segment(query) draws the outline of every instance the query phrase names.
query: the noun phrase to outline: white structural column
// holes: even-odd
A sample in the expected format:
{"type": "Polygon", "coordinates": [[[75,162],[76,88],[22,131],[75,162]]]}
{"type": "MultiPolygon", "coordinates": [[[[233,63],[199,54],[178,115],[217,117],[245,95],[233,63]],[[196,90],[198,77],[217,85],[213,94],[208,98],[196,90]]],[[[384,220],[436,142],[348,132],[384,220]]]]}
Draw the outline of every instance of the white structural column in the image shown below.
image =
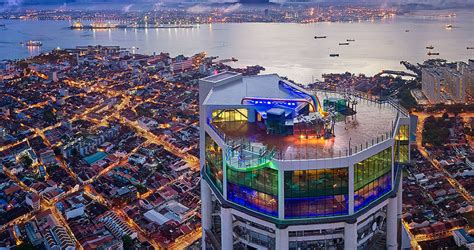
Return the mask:
{"type": "Polygon", "coordinates": [[[279,219],[283,220],[285,215],[284,213],[285,211],[284,200],[285,202],[284,196],[285,198],[284,189],[284,173],[285,171],[280,169],[278,172],[278,215],[279,219]]]}
{"type": "Polygon", "coordinates": [[[349,165],[349,181],[348,185],[349,189],[348,191],[349,203],[349,213],[351,216],[354,212],[354,185],[355,175],[354,177],[355,169],[355,165],[351,165],[350,167],[349,165]]]}
{"type": "Polygon", "coordinates": [[[225,250],[232,250],[233,248],[233,222],[231,210],[232,209],[228,208],[221,207],[221,241],[222,249],[225,250]]]}
{"type": "Polygon", "coordinates": [[[202,227],[205,230],[210,230],[212,226],[212,203],[211,192],[210,188],[207,183],[203,180],[201,180],[201,199],[202,227]]]}
{"type": "Polygon", "coordinates": [[[278,227],[275,231],[276,238],[275,236],[275,238],[276,250],[288,250],[289,248],[289,241],[288,228],[282,229],[278,229],[278,227]]]}
{"type": "Polygon", "coordinates": [[[402,215],[402,206],[403,202],[402,197],[403,191],[402,182],[403,184],[402,177],[400,177],[399,186],[398,185],[397,196],[397,215],[398,219],[401,219],[402,215]]]}
{"type": "Polygon", "coordinates": [[[397,197],[392,197],[394,198],[389,198],[389,201],[387,207],[387,249],[390,250],[396,250],[398,247],[398,238],[397,234],[398,228],[397,221],[398,205],[398,201],[397,197]]]}
{"type": "Polygon", "coordinates": [[[353,250],[357,249],[357,224],[356,222],[352,223],[347,223],[346,221],[344,228],[344,250],[353,250]]]}

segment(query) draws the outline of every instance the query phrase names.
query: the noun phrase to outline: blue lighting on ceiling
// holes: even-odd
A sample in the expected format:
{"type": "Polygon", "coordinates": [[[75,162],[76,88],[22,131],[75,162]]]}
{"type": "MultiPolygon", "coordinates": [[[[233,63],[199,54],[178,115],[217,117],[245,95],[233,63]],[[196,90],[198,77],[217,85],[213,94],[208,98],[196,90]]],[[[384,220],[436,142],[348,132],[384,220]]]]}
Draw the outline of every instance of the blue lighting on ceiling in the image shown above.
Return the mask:
{"type": "Polygon", "coordinates": [[[297,102],[291,101],[284,101],[266,100],[249,100],[249,103],[256,105],[272,105],[276,106],[277,105],[281,105],[291,107],[295,107],[298,105],[297,102]]]}

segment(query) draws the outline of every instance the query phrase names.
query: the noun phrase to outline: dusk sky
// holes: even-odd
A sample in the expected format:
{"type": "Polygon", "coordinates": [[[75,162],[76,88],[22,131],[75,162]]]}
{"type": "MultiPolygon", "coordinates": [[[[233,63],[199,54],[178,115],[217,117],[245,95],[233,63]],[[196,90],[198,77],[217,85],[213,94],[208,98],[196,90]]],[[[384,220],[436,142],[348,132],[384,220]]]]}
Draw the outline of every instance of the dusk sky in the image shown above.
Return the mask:
{"type": "MultiPolygon", "coordinates": [[[[386,4],[409,3],[419,3],[436,5],[440,5],[457,4],[455,3],[464,4],[473,4],[474,0],[312,0],[312,2],[335,2],[333,3],[347,2],[367,4],[386,4]]],[[[51,4],[49,3],[76,2],[112,2],[117,3],[124,2],[122,3],[135,2],[190,2],[185,0],[178,1],[174,0],[160,0],[152,1],[154,0],[131,1],[113,1],[103,0],[99,1],[89,0],[76,0],[78,1],[70,0],[7,0],[0,0],[0,4],[2,1],[4,4],[13,6],[20,5],[28,3],[44,3],[51,4]]],[[[215,3],[238,2],[238,0],[209,0],[206,2],[215,3]]],[[[289,0],[269,0],[272,2],[286,2],[289,0]]]]}

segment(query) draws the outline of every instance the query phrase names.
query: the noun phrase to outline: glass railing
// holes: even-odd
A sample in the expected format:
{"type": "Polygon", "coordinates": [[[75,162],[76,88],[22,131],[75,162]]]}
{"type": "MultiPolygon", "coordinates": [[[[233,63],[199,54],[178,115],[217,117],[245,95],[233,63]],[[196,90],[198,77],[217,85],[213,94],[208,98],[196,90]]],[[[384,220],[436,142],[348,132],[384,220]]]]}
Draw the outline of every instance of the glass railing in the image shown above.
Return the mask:
{"type": "MultiPolygon", "coordinates": [[[[375,146],[395,138],[397,131],[397,127],[401,116],[408,117],[409,113],[394,99],[389,99],[381,100],[378,98],[362,92],[354,91],[350,95],[354,97],[380,104],[388,105],[397,111],[396,115],[391,124],[384,132],[379,134],[368,140],[364,143],[352,144],[348,141],[348,145],[345,149],[319,153],[316,151],[302,149],[297,152],[293,151],[290,153],[274,148],[270,148],[259,142],[252,142],[243,138],[235,139],[231,139],[208,119],[207,123],[220,138],[225,142],[228,147],[226,152],[227,156],[227,162],[230,166],[243,169],[251,167],[256,167],[261,166],[273,160],[281,161],[304,160],[311,160],[337,158],[341,158],[348,157],[369,149],[375,146]]],[[[318,90],[319,93],[345,94],[340,92],[327,90],[318,90]]]]}
{"type": "Polygon", "coordinates": [[[237,140],[233,140],[227,139],[225,141],[227,146],[226,153],[226,159],[228,166],[229,166],[237,170],[250,170],[259,168],[264,166],[270,163],[274,159],[275,151],[274,149],[269,148],[261,143],[252,142],[241,139],[237,140]]]}

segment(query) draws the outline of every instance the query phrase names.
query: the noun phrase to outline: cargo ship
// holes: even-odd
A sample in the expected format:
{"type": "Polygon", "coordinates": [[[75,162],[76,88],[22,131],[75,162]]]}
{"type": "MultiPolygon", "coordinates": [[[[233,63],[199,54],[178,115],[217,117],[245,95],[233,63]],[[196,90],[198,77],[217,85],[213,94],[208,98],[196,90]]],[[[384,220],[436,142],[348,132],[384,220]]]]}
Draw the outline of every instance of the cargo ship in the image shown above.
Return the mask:
{"type": "Polygon", "coordinates": [[[34,40],[30,40],[26,42],[26,45],[30,47],[41,47],[43,45],[41,41],[34,40]]]}
{"type": "Polygon", "coordinates": [[[425,48],[431,50],[435,48],[431,45],[429,46],[428,46],[425,48]]]}
{"type": "Polygon", "coordinates": [[[348,39],[345,41],[350,42],[355,42],[355,39],[348,39]]]}
{"type": "Polygon", "coordinates": [[[351,44],[347,42],[342,42],[344,43],[339,43],[339,45],[344,45],[345,46],[351,44]]]}
{"type": "Polygon", "coordinates": [[[314,36],[314,39],[323,39],[327,38],[327,36],[314,36]]]}
{"type": "Polygon", "coordinates": [[[474,47],[467,47],[467,51],[468,50],[474,49],[474,47]]]}
{"type": "Polygon", "coordinates": [[[339,54],[331,54],[328,56],[333,57],[339,57],[339,54]]]}
{"type": "Polygon", "coordinates": [[[428,52],[427,54],[428,56],[439,55],[439,53],[437,52],[428,52]]]}

